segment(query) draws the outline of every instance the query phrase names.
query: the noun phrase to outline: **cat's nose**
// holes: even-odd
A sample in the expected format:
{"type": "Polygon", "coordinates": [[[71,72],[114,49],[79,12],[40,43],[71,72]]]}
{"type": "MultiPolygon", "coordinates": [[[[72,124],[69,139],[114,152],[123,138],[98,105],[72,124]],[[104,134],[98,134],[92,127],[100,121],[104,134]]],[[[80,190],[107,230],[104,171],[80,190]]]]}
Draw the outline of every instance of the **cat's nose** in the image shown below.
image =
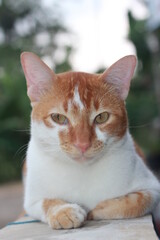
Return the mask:
{"type": "Polygon", "coordinates": [[[89,147],[91,146],[90,142],[76,142],[74,145],[75,147],[79,149],[82,153],[86,152],[89,147]]]}

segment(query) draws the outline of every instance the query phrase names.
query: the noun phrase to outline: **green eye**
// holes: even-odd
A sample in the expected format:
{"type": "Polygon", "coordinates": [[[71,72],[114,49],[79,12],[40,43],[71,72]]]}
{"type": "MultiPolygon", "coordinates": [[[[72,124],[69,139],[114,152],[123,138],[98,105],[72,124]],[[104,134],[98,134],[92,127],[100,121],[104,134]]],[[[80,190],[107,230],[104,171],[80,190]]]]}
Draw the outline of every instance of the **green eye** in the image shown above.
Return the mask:
{"type": "Polygon", "coordinates": [[[68,119],[63,115],[61,114],[51,114],[51,117],[53,121],[61,125],[64,125],[68,123],[68,119]]]}
{"type": "Polygon", "coordinates": [[[102,112],[104,113],[100,113],[100,114],[96,116],[95,121],[96,124],[101,124],[105,123],[108,119],[109,117],[109,113],[107,112],[102,112]]]}

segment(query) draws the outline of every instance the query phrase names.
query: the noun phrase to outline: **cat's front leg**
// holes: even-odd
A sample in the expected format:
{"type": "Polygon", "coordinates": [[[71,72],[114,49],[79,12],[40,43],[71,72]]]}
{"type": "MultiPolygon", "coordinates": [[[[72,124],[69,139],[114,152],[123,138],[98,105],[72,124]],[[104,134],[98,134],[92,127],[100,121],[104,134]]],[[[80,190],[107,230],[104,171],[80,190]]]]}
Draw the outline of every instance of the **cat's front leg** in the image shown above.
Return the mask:
{"type": "Polygon", "coordinates": [[[76,204],[66,203],[65,201],[57,199],[45,199],[43,202],[43,207],[46,217],[46,219],[48,223],[52,228],[57,229],[64,229],[77,228],[83,225],[84,221],[86,220],[86,216],[87,216],[86,212],[83,208],[76,204]]]}
{"type": "Polygon", "coordinates": [[[104,201],[100,203],[92,210],[88,213],[87,219],[90,220],[114,219],[132,218],[139,217],[151,212],[157,201],[157,194],[149,191],[141,191],[137,192],[134,192],[124,196],[104,201]]]}

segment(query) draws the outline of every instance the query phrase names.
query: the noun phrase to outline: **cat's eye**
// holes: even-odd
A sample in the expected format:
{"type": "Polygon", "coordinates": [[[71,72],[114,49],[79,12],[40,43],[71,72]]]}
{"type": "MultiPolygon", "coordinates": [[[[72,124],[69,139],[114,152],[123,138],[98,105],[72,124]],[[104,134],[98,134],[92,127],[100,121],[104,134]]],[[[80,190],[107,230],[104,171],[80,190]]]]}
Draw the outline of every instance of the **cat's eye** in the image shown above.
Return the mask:
{"type": "Polygon", "coordinates": [[[105,123],[108,119],[109,117],[109,113],[107,112],[102,112],[104,113],[100,113],[100,114],[96,116],[95,121],[96,124],[101,124],[105,123]]]}
{"type": "Polygon", "coordinates": [[[61,125],[64,125],[68,123],[68,121],[67,117],[63,116],[65,115],[59,114],[51,114],[51,117],[53,121],[61,125]]]}

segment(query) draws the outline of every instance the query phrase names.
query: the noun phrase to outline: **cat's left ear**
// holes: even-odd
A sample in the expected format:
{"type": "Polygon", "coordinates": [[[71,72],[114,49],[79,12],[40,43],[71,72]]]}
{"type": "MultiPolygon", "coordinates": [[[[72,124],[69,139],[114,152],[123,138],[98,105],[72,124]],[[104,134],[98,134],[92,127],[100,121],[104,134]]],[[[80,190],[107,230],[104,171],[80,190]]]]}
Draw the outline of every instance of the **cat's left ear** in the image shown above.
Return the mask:
{"type": "Polygon", "coordinates": [[[129,55],[120,59],[116,62],[108,69],[102,74],[102,78],[106,80],[108,82],[112,84],[113,84],[122,100],[125,100],[127,97],[129,91],[130,83],[134,73],[137,61],[135,56],[133,55],[129,55]]]}

